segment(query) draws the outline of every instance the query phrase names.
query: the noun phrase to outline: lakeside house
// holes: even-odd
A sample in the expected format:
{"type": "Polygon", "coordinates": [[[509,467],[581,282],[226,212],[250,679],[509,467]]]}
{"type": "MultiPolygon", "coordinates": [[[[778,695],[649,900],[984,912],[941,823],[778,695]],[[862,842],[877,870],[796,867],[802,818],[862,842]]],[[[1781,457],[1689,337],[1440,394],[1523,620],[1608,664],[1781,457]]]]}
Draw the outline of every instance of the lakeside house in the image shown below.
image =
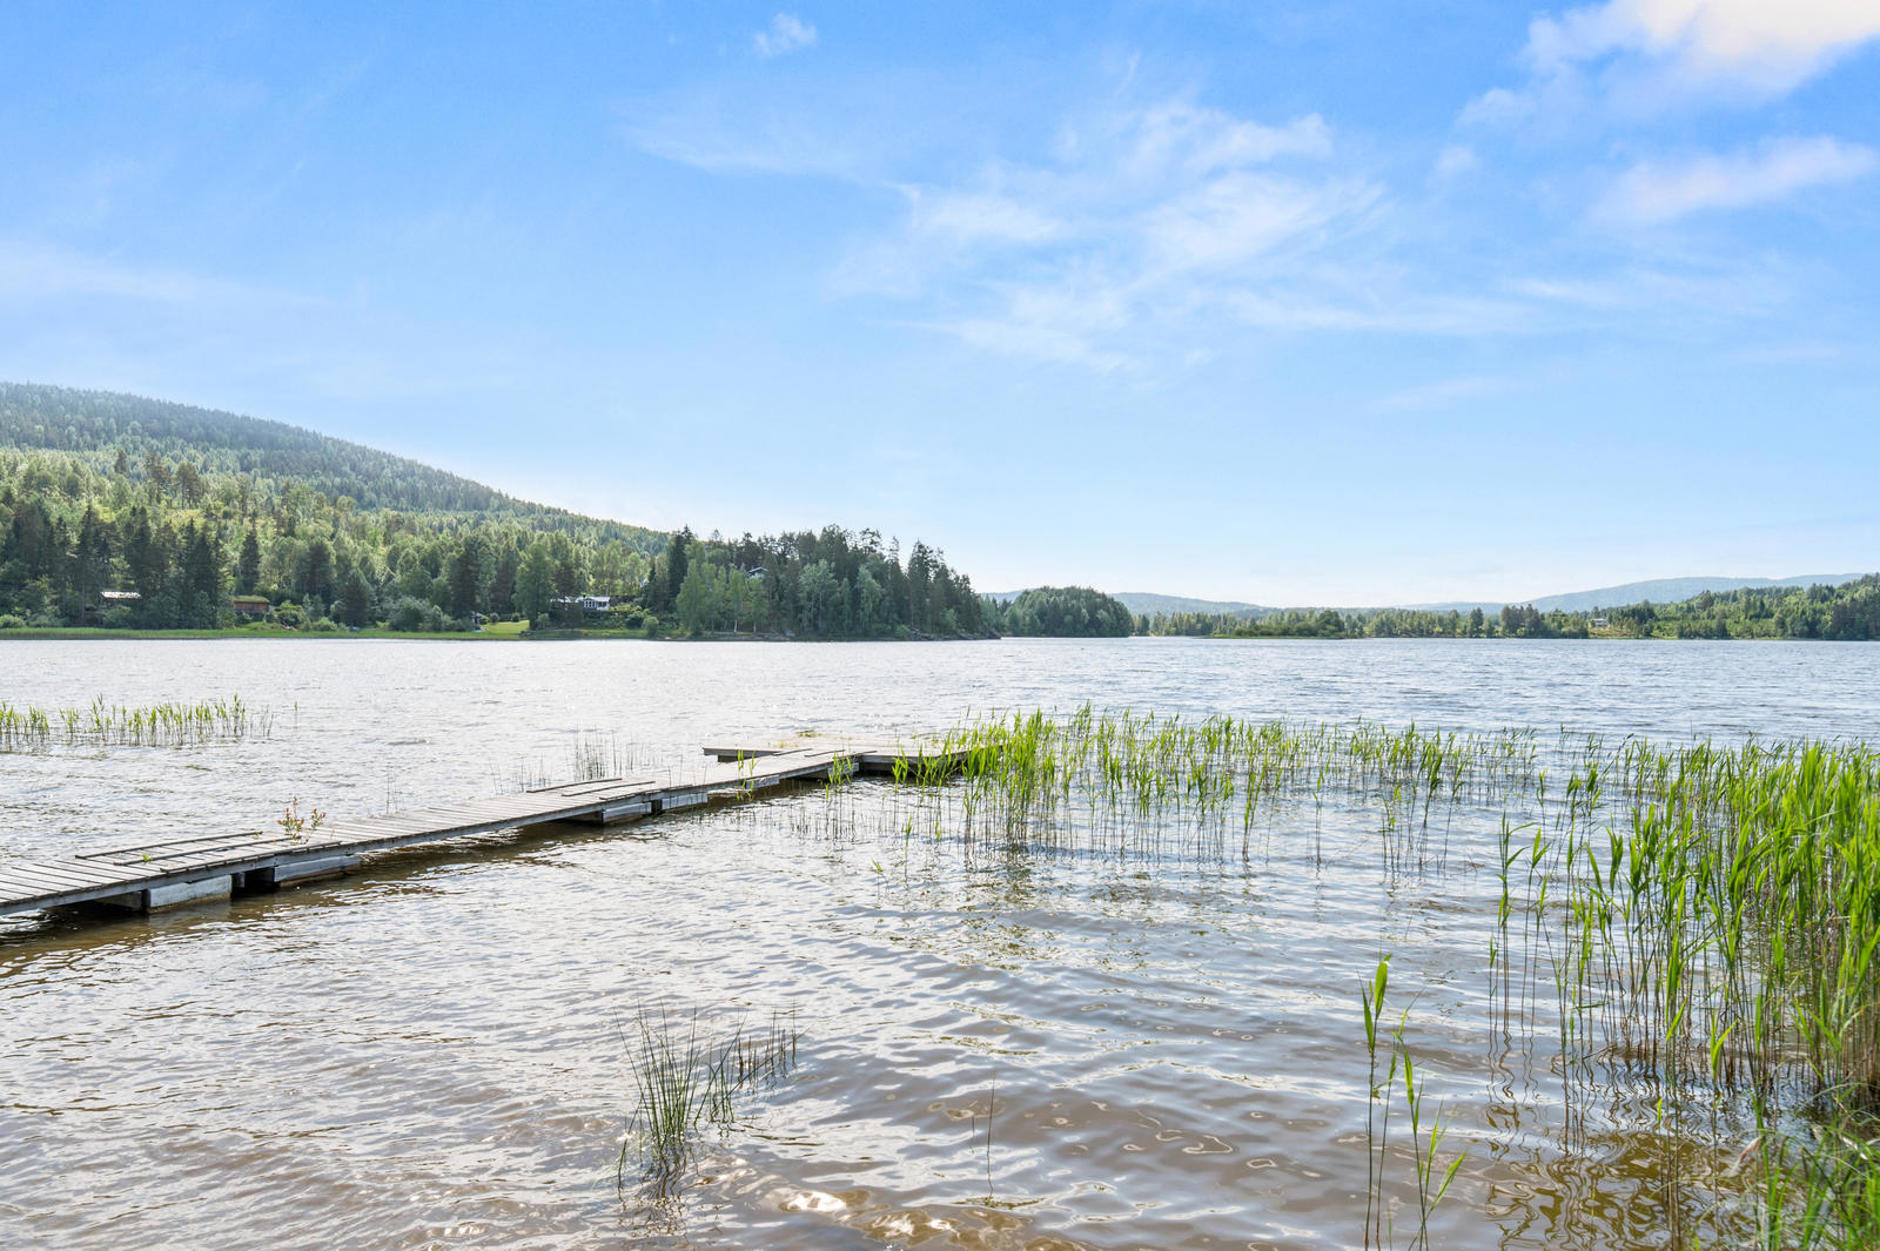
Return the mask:
{"type": "Polygon", "coordinates": [[[271,613],[271,603],[265,596],[255,595],[236,595],[230,598],[231,608],[237,616],[249,620],[266,620],[271,613]]]}
{"type": "Polygon", "coordinates": [[[84,625],[93,624],[101,620],[103,612],[118,608],[129,608],[139,603],[142,598],[140,592],[104,590],[99,593],[99,602],[95,605],[82,605],[79,624],[84,625]]]}
{"type": "Polygon", "coordinates": [[[612,608],[617,597],[602,595],[582,595],[580,596],[558,597],[551,601],[552,606],[558,608],[579,607],[586,612],[606,612],[612,608]]]}

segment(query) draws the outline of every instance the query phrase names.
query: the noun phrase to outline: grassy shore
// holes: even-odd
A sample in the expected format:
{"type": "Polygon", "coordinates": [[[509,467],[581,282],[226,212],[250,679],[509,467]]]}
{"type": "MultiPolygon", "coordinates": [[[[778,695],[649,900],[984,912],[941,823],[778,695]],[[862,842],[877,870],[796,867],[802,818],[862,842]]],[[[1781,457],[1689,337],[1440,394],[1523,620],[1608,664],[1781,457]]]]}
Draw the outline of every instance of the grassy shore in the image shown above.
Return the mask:
{"type": "Polygon", "coordinates": [[[526,625],[522,623],[493,623],[481,631],[402,632],[379,628],[331,631],[299,630],[263,623],[224,629],[160,629],[146,630],[84,627],[23,628],[0,631],[0,642],[13,639],[66,640],[154,639],[395,639],[481,641],[493,640],[515,641],[525,637],[526,625]]]}

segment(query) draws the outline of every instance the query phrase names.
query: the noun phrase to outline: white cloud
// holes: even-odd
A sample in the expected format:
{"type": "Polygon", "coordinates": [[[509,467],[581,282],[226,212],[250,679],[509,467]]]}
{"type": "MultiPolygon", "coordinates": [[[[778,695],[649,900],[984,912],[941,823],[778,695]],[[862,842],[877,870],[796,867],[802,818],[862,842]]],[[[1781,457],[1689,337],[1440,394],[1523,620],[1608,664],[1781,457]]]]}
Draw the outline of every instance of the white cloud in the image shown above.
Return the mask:
{"type": "MultiPolygon", "coordinates": [[[[1613,301],[1641,315],[1757,315],[1787,296],[1794,283],[1740,255],[1713,266],[1696,257],[1664,259],[1654,270],[1612,269],[1609,257],[1574,276],[1579,285],[1520,279],[1521,259],[1477,247],[1455,254],[1451,191],[1425,182],[1426,200],[1393,196],[1380,177],[1344,153],[1335,129],[1317,114],[1264,121],[1205,106],[1186,94],[1131,99],[1127,87],[1088,105],[1032,120],[1027,149],[984,157],[987,133],[942,134],[913,122],[886,124],[849,89],[785,100],[707,93],[653,102],[628,120],[629,135],[646,151],[712,171],[840,178],[892,203],[887,224],[851,240],[823,286],[831,298],[871,300],[885,321],[951,335],[974,349],[1105,370],[1142,368],[1157,376],[1183,368],[1193,354],[1232,357],[1281,334],[1517,335],[1605,324],[1600,306],[1613,301]]],[[[1460,142],[1436,155],[1429,182],[1459,179],[1481,166],[1474,150],[1460,142]]],[[[948,108],[922,108],[919,117],[950,119],[968,104],[954,99],[948,108]]]]}
{"type": "Polygon", "coordinates": [[[1570,326],[1611,324],[1613,313],[1625,313],[1634,322],[1651,313],[1673,313],[1681,326],[1700,318],[1757,318],[1794,299],[1801,285],[1792,269],[1781,262],[1762,258],[1675,268],[1641,265],[1593,275],[1560,278],[1537,276],[1515,279],[1507,287],[1514,296],[1549,311],[1551,321],[1570,326]]]}
{"type": "Polygon", "coordinates": [[[1461,113],[1465,125],[1565,127],[1589,110],[1608,110],[1627,116],[1652,116],[1675,104],[1695,100],[1764,100],[1785,94],[1880,36],[1880,4],[1873,0],[1608,0],[1533,19],[1522,57],[1530,76],[1523,86],[1495,88],[1474,99],[1461,113]]]}
{"type": "Polygon", "coordinates": [[[1202,108],[1178,99],[1143,111],[1133,121],[1134,136],[1127,159],[1138,171],[1160,171],[1175,167],[1195,176],[1265,162],[1286,156],[1329,157],[1332,152],[1331,128],[1315,113],[1278,127],[1237,119],[1220,110],[1202,108]]]}
{"type": "Polygon", "coordinates": [[[1262,256],[1285,243],[1305,238],[1369,207],[1382,193],[1368,184],[1302,180],[1235,171],[1186,191],[1144,213],[1140,224],[1148,255],[1162,273],[1222,272],[1262,256]]]}
{"type": "Polygon", "coordinates": [[[1752,152],[1702,156],[1676,163],[1641,162],[1622,175],[1600,203],[1599,214],[1609,220],[1649,223],[1669,221],[1701,210],[1738,208],[1777,202],[1805,188],[1849,181],[1870,174],[1880,162],[1873,149],[1823,136],[1805,139],[1793,138],[1769,143],[1752,152]]]}
{"type": "Polygon", "coordinates": [[[815,45],[818,39],[816,28],[793,14],[779,12],[774,16],[768,28],[753,35],[753,43],[758,55],[767,58],[783,55],[815,45]]]}
{"type": "Polygon", "coordinates": [[[1059,235],[1063,225],[1050,213],[996,193],[931,192],[918,187],[904,188],[910,204],[910,228],[918,234],[946,239],[963,244],[988,243],[1039,243],[1059,235]]]}
{"type": "Polygon", "coordinates": [[[1870,0],[1609,0],[1604,4],[1572,9],[1559,18],[1539,17],[1532,22],[1525,56],[1541,73],[1555,72],[1568,65],[1596,60],[1617,53],[1637,53],[1669,61],[1682,76],[1731,82],[1769,93],[1785,92],[1818,73],[1847,52],[1880,35],[1880,5],[1870,0]]]}
{"type": "Polygon", "coordinates": [[[1050,156],[1030,163],[993,162],[960,185],[903,187],[908,209],[896,235],[856,247],[835,279],[838,292],[930,301],[941,313],[917,324],[955,334],[975,348],[1111,370],[1146,358],[1187,360],[1197,348],[1188,329],[1218,330],[1255,290],[1274,298],[1253,321],[1270,323],[1275,308],[1315,307],[1324,301],[1289,292],[1326,243],[1363,226],[1384,200],[1381,188],[1365,178],[1324,168],[1333,155],[1333,131],[1317,114],[1269,125],[1177,98],[1142,107],[1110,107],[1061,127],[1050,156]]]}

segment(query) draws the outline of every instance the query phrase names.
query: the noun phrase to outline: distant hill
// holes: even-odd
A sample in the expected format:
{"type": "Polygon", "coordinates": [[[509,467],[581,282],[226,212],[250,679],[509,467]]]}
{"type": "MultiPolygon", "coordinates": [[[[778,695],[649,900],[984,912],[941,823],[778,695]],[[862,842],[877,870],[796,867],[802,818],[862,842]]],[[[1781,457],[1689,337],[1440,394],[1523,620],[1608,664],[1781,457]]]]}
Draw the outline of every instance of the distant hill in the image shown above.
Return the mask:
{"type": "Polygon", "coordinates": [[[516,499],[490,487],[404,457],[283,423],[125,394],[0,381],[0,448],[39,449],[76,455],[102,471],[110,468],[121,449],[136,461],[151,453],[176,461],[188,459],[204,474],[248,475],[258,482],[298,482],[332,499],[351,498],[359,509],[386,509],[417,513],[472,514],[486,520],[512,519],[538,531],[583,530],[650,555],[664,549],[666,535],[644,527],[588,517],[516,499]]]}
{"type": "Polygon", "coordinates": [[[1144,592],[1119,592],[1111,594],[1113,598],[1124,604],[1131,612],[1140,615],[1195,613],[1255,618],[1275,610],[1268,607],[1249,603],[1232,601],[1217,601],[1144,592]]]}
{"type": "Polygon", "coordinates": [[[1530,604],[1540,612],[1557,611],[1580,612],[1631,605],[1649,601],[1656,604],[1680,603],[1708,591],[1715,593],[1744,589],[1772,587],[1806,587],[1816,585],[1842,585],[1863,576],[1859,573],[1839,573],[1770,578],[1702,576],[1650,580],[1523,600],[1451,602],[1402,606],[1427,611],[1470,611],[1478,607],[1487,612],[1497,612],[1506,604],[1530,604]]]}
{"type": "Polygon", "coordinates": [[[1861,578],[1861,573],[1805,575],[1774,579],[1765,578],[1697,577],[1652,580],[1553,596],[1534,601],[1532,606],[1541,611],[1581,611],[1634,604],[1649,600],[1655,603],[1679,602],[1696,597],[1706,591],[1716,592],[1765,587],[1806,587],[1814,585],[1841,585],[1861,578]]]}
{"type": "MultiPolygon", "coordinates": [[[[697,539],[534,504],[412,460],[282,423],[122,394],[0,382],[0,631],[66,628],[316,631],[385,628],[402,633],[469,629],[490,618],[610,634],[765,634],[813,638],[979,637],[987,633],[986,608],[967,577],[918,540],[902,564],[897,545],[835,526],[777,536],[697,539]]],[[[1021,613],[1027,628],[1089,633],[1126,613],[1116,604],[1101,622],[1079,598],[1060,594],[1021,613]]]]}
{"type": "MultiPolygon", "coordinates": [[[[1523,600],[1489,601],[1460,601],[1391,605],[1400,608],[1433,612],[1469,612],[1478,608],[1487,613],[1497,613],[1506,605],[1531,605],[1538,611],[1585,612],[1600,608],[1614,608],[1649,601],[1656,604],[1678,603],[1709,591],[1714,593],[1766,587],[1803,588],[1815,585],[1842,585],[1864,576],[1858,572],[1769,578],[1710,576],[1658,579],[1523,600]]],[[[1191,613],[1257,619],[1282,611],[1278,608],[1233,601],[1218,601],[1142,592],[1120,592],[1112,595],[1137,615],[1191,613]]],[[[1355,606],[1338,608],[1342,612],[1370,612],[1375,607],[1355,606]]],[[[995,593],[993,597],[1007,603],[1020,592],[995,593]]]]}
{"type": "MultiPolygon", "coordinates": [[[[1219,601],[1141,592],[1112,592],[1109,597],[1121,603],[1134,615],[1187,613],[1254,618],[1275,611],[1271,608],[1243,602],[1219,601]]],[[[1021,590],[986,592],[986,597],[1002,604],[1009,604],[1025,592],[1021,590]]]]}

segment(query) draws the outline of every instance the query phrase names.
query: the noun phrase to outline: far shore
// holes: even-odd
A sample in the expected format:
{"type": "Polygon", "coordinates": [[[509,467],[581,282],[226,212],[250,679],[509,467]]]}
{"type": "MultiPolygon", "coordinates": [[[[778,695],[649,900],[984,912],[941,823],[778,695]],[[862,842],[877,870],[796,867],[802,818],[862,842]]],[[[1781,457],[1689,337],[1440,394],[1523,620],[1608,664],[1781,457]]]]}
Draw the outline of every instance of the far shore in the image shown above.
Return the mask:
{"type": "Polygon", "coordinates": [[[906,639],[892,637],[826,639],[771,633],[760,634],[719,632],[649,636],[636,632],[559,628],[537,631],[499,628],[516,623],[498,623],[498,628],[475,631],[396,631],[380,628],[317,631],[255,625],[222,629],[137,629],[94,627],[31,627],[0,630],[0,644],[9,640],[106,641],[115,639],[158,640],[401,640],[517,643],[598,640],[624,642],[960,642],[980,641],[998,636],[943,638],[922,635],[906,639]]]}
{"type": "Polygon", "coordinates": [[[31,627],[0,630],[0,645],[9,640],[66,641],[153,640],[386,640],[513,643],[600,640],[627,643],[702,643],[727,642],[822,643],[882,642],[937,643],[985,641],[1006,638],[1059,638],[1091,641],[1095,638],[1187,638],[1206,643],[1258,642],[1279,643],[1316,642],[1359,644],[1378,642],[1560,642],[1571,643],[1640,642],[1662,644],[1682,642],[1727,643],[1831,643],[1851,641],[1793,638],[1679,639],[1595,631],[1584,638],[1458,638],[1446,636],[1383,636],[1371,637],[1292,635],[1198,636],[1171,635],[1071,636],[996,635],[943,637],[818,638],[771,633],[760,634],[717,632],[649,636],[637,632],[559,628],[537,631],[501,628],[519,623],[498,623],[498,628],[479,631],[427,631],[403,632],[380,628],[317,631],[255,625],[222,629],[134,629],[95,627],[31,627]]]}

